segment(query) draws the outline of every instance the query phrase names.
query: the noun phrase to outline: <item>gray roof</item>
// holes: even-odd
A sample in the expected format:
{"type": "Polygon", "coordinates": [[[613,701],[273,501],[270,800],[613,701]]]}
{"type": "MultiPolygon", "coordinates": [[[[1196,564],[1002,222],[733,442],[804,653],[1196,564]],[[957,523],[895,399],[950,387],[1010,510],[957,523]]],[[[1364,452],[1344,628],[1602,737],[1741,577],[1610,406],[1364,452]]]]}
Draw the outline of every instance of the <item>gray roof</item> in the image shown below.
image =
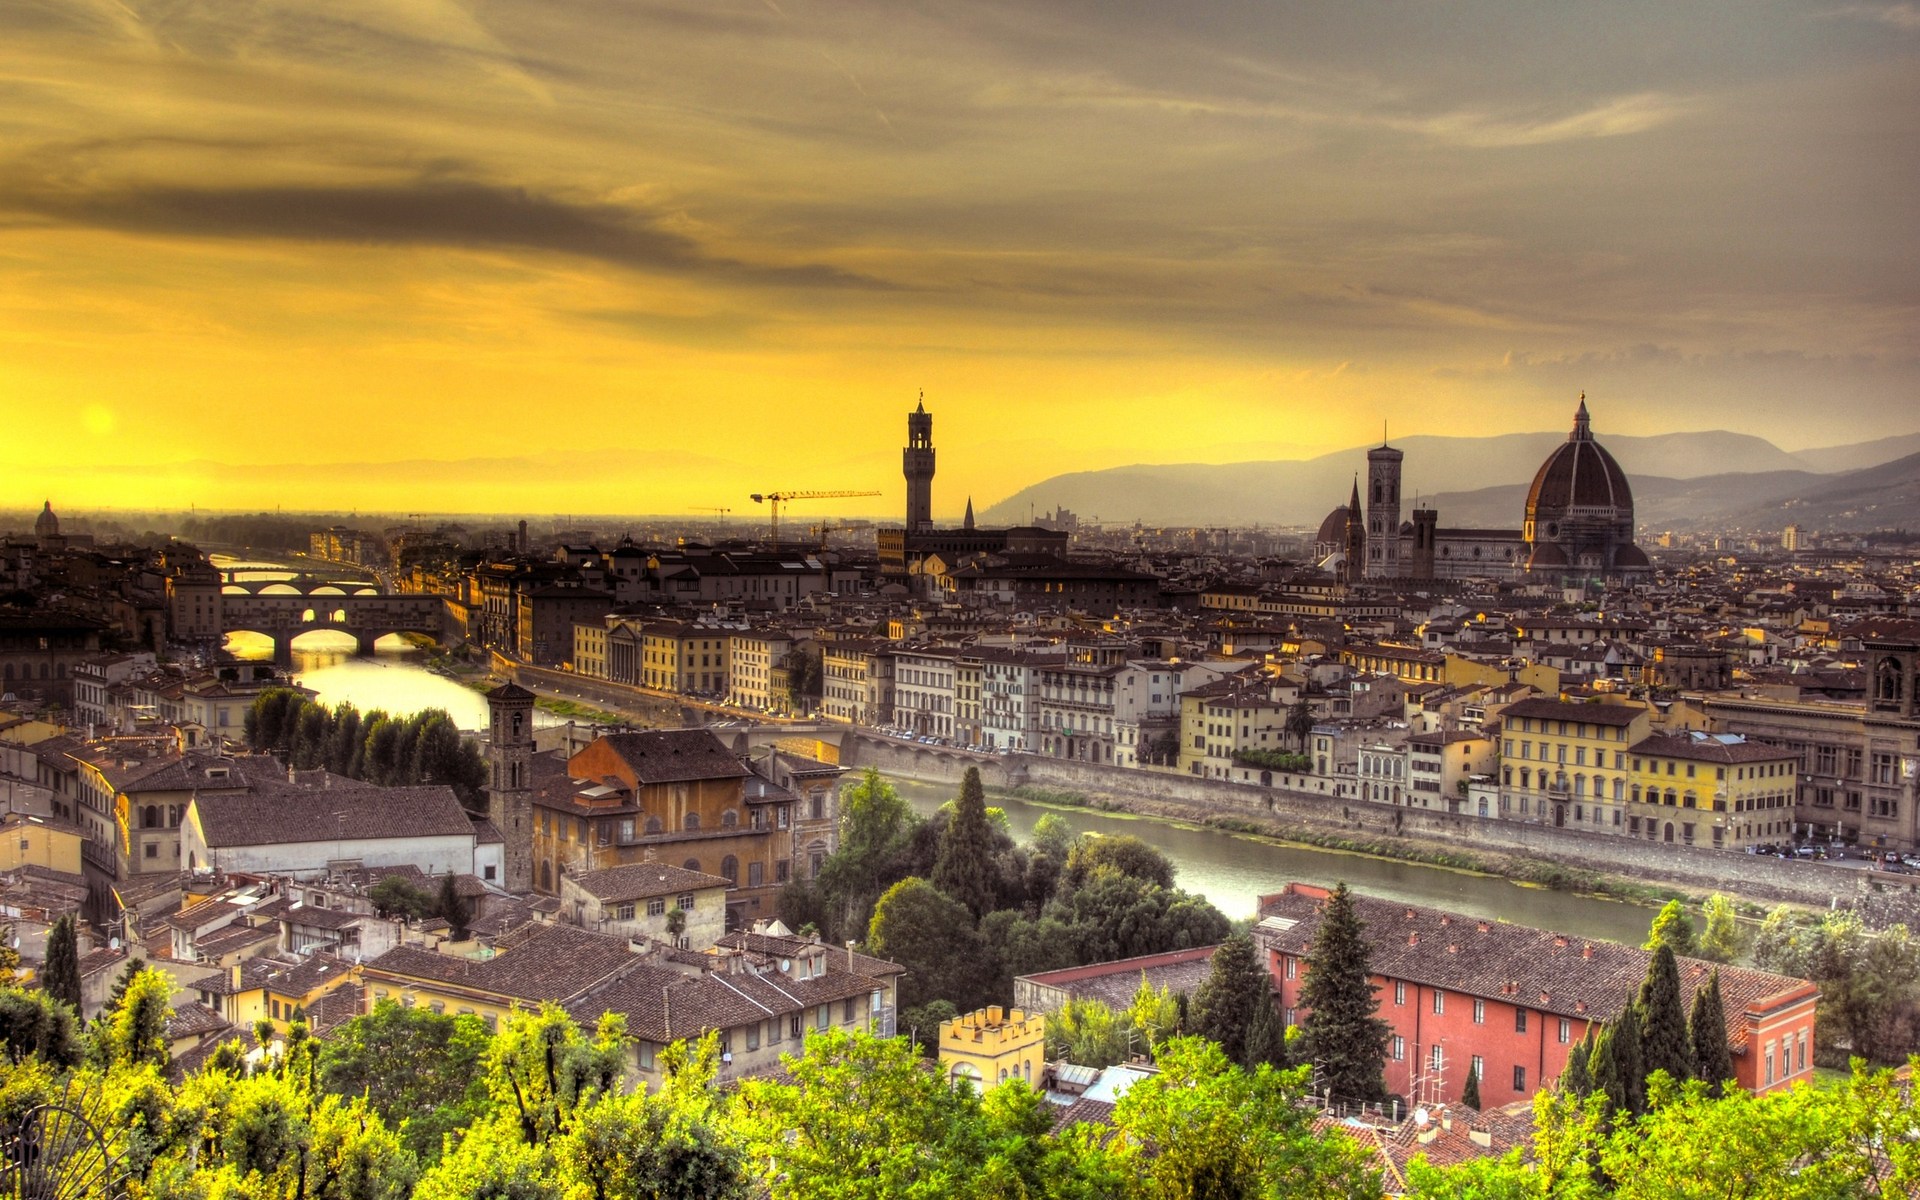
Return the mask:
{"type": "Polygon", "coordinates": [[[576,886],[603,901],[624,901],[671,895],[711,888],[726,888],[732,885],[726,878],[661,863],[638,863],[590,871],[570,878],[576,886]]]}
{"type": "Polygon", "coordinates": [[[347,840],[454,836],[473,837],[473,824],[450,787],[435,785],[399,788],[328,788],[295,795],[262,796],[239,794],[197,796],[191,804],[209,848],[347,840]]]}

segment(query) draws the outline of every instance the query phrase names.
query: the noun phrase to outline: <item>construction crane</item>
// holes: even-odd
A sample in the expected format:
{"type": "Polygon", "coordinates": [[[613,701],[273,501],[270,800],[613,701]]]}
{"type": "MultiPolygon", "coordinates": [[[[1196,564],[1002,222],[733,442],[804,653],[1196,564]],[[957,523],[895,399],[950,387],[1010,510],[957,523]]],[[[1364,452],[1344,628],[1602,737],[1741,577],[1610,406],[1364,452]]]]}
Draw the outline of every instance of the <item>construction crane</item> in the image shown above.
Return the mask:
{"type": "Polygon", "coordinates": [[[719,514],[721,525],[725,528],[727,517],[734,509],[722,506],[694,506],[693,511],[711,512],[719,514]]]}
{"type": "Polygon", "coordinates": [[[881,492],[874,490],[793,490],[751,494],[751,499],[757,503],[768,503],[771,518],[770,525],[772,542],[777,545],[779,541],[779,528],[780,506],[791,501],[869,497],[880,496],[881,492]]]}

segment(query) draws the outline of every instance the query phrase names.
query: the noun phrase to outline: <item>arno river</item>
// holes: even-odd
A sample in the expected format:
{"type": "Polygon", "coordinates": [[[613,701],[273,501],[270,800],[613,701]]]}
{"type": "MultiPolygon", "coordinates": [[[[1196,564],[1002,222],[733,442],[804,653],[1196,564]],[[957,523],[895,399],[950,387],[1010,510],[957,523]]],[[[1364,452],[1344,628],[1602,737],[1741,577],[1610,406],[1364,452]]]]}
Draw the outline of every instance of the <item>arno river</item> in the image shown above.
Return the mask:
{"type": "MultiPolygon", "coordinates": [[[[1024,839],[1043,812],[1056,811],[1078,832],[1137,835],[1158,848],[1176,864],[1179,887],[1204,895],[1232,918],[1251,914],[1258,894],[1275,891],[1288,879],[1328,886],[1343,879],[1358,891],[1408,902],[1555,929],[1576,936],[1638,943],[1644,939],[1653,911],[1619,902],[1517,885],[1502,879],[1310,848],[1282,845],[1216,831],[1087,810],[1049,808],[998,795],[988,802],[1005,809],[1014,837],[1024,839]]],[[[295,648],[295,677],[329,704],[347,700],[360,708],[404,714],[435,707],[447,710],[462,729],[484,729],[486,704],[478,693],[427,669],[421,655],[396,638],[384,638],[370,658],[354,658],[346,636],[317,633],[305,636],[295,648]]],[[[894,785],[919,813],[930,814],[954,795],[956,787],[895,778],[894,785]]],[[[264,658],[270,653],[264,639],[233,634],[228,646],[241,657],[264,658]]],[[[284,567],[260,563],[260,579],[288,573],[284,567]]]]}

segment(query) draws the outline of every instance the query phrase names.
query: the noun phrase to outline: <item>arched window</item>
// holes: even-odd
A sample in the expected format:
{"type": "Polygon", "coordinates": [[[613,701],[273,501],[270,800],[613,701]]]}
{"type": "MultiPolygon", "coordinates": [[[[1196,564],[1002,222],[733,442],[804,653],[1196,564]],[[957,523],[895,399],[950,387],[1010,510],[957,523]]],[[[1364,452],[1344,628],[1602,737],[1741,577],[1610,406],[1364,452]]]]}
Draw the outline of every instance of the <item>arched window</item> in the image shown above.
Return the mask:
{"type": "Polygon", "coordinates": [[[1902,697],[1902,678],[1901,665],[1898,660],[1892,657],[1886,657],[1879,663],[1877,670],[1877,700],[1898,703],[1902,697]]]}
{"type": "Polygon", "coordinates": [[[730,884],[737,885],[739,870],[737,859],[731,854],[722,859],[720,874],[728,880],[730,884]]]}
{"type": "Polygon", "coordinates": [[[1616,777],[1613,781],[1612,788],[1612,796],[1613,800],[1618,801],[1624,799],[1625,791],[1625,783],[1624,779],[1616,777]]]}
{"type": "Polygon", "coordinates": [[[142,811],[142,828],[154,828],[161,826],[160,811],[157,805],[147,805],[142,811]]]}
{"type": "Polygon", "coordinates": [[[683,863],[684,869],[700,873],[703,869],[700,860],[696,858],[690,858],[683,863]]]}
{"type": "Polygon", "coordinates": [[[663,830],[663,825],[660,817],[656,816],[649,816],[645,823],[645,830],[648,835],[660,834],[663,830]]]}
{"type": "Polygon", "coordinates": [[[683,821],[683,829],[691,831],[700,829],[700,815],[696,812],[689,812],[685,814],[683,821]]]}
{"type": "Polygon", "coordinates": [[[1642,798],[1642,792],[1641,785],[1636,783],[1631,787],[1630,798],[1633,803],[1639,803],[1642,798]]]}
{"type": "Polygon", "coordinates": [[[730,809],[723,814],[722,821],[723,828],[730,829],[736,828],[738,824],[738,816],[736,811],[730,809]]]}

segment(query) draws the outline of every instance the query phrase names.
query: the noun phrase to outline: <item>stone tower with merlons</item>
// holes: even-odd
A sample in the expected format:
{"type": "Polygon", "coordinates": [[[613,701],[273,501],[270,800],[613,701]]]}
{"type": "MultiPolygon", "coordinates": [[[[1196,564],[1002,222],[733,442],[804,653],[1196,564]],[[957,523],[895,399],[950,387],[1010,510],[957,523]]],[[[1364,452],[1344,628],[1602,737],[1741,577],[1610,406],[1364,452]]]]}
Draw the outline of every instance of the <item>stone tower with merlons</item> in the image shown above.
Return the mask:
{"type": "Polygon", "coordinates": [[[924,408],[923,393],[915,411],[908,415],[908,442],[903,451],[903,470],[907,487],[907,498],[905,528],[908,533],[917,533],[931,528],[931,483],[935,473],[935,452],[932,442],[932,417],[924,408]]]}
{"type": "Polygon", "coordinates": [[[533,731],[534,694],[510,681],[485,693],[490,716],[487,756],[490,774],[487,795],[488,817],[504,838],[504,887],[513,894],[529,894],[533,887],[531,758],[534,750],[533,731]]]}

